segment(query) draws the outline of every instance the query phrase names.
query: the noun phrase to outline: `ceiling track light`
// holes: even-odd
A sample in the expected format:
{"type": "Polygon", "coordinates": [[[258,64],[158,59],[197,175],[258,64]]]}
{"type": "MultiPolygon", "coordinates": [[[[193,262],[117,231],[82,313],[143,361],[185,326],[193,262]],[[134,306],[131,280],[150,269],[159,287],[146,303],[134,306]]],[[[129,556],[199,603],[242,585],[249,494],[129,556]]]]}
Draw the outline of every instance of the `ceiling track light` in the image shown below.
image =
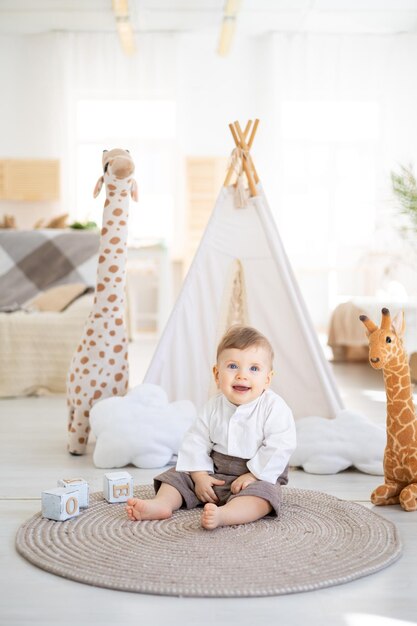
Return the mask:
{"type": "Polygon", "coordinates": [[[219,42],[217,51],[219,55],[224,57],[228,55],[235,35],[237,15],[240,8],[241,0],[227,0],[225,4],[222,24],[220,34],[219,42]]]}
{"type": "Polygon", "coordinates": [[[134,54],[136,50],[133,28],[130,19],[128,3],[128,0],[112,0],[112,6],[115,17],[117,31],[122,48],[126,55],[130,56],[134,54]]]}

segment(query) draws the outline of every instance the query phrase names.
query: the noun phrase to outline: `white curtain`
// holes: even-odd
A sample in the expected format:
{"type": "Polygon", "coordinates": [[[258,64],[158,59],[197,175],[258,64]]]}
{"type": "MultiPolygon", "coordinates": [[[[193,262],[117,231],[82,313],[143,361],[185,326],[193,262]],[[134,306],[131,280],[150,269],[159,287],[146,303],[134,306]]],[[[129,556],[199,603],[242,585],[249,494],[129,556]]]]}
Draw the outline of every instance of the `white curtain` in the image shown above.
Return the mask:
{"type": "MultiPolygon", "coordinates": [[[[159,186],[156,176],[148,165],[154,160],[155,145],[140,141],[141,130],[146,123],[140,110],[133,117],[130,129],[115,118],[123,107],[116,107],[113,115],[108,101],[128,102],[154,100],[175,100],[176,41],[174,35],[144,35],[138,38],[137,54],[128,58],[122,50],[116,34],[65,34],[60,41],[63,58],[63,78],[65,98],[63,102],[68,131],[66,142],[67,168],[76,184],[71,184],[66,200],[69,212],[83,219],[87,215],[97,220],[97,203],[92,200],[91,186],[100,174],[98,160],[95,167],[94,155],[99,154],[102,149],[113,147],[121,142],[135,154],[142,203],[145,195],[149,197],[157,186],[161,194],[169,195],[171,189],[167,190],[166,162],[160,164],[159,186]],[[78,103],[87,101],[97,102],[97,115],[104,117],[102,129],[88,137],[80,131],[78,103]],[[87,162],[90,170],[86,176],[78,170],[81,162],[87,162]],[[107,118],[102,112],[110,110],[107,118]],[[90,177],[91,181],[89,188],[86,182],[90,177]],[[80,199],[84,197],[85,203],[80,199]]],[[[166,222],[172,224],[172,206],[166,222]]],[[[168,145],[162,147],[167,154],[172,148],[168,145]]],[[[169,164],[172,170],[172,160],[169,164]]]]}
{"type": "Polygon", "coordinates": [[[63,44],[66,49],[69,63],[68,67],[72,90],[84,94],[88,93],[107,98],[111,95],[118,98],[139,96],[149,98],[173,96],[175,88],[176,37],[172,34],[141,34],[137,39],[137,53],[129,58],[123,52],[116,34],[63,34],[63,44]]]}
{"type": "Polygon", "coordinates": [[[417,37],[413,35],[372,36],[295,34],[274,36],[273,105],[276,121],[273,188],[270,195],[282,236],[317,325],[324,325],[329,311],[343,296],[372,294],[391,280],[401,280],[411,295],[417,295],[417,277],[409,262],[409,252],[399,234],[400,217],[393,205],[389,173],[401,163],[417,162],[417,80],[415,76],[415,61],[417,57],[417,37]],[[371,275],[367,268],[376,264],[381,270],[371,275]]]}

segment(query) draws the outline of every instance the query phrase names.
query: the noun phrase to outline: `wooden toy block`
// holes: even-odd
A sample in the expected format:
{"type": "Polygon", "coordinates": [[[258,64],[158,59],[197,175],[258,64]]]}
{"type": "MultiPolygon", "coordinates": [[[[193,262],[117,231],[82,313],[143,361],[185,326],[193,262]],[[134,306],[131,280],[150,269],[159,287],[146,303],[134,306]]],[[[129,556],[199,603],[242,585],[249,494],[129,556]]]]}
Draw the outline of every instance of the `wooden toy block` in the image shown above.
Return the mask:
{"type": "Polygon", "coordinates": [[[57,485],[62,488],[71,489],[75,488],[79,490],[79,508],[87,508],[89,504],[89,487],[88,482],[81,478],[76,478],[74,479],[62,479],[58,480],[57,485]]]}
{"type": "Polygon", "coordinates": [[[106,473],[103,480],[103,491],[105,499],[110,503],[126,502],[130,498],[133,496],[133,477],[127,472],[113,472],[111,473],[106,473]]]}
{"type": "Polygon", "coordinates": [[[42,502],[42,516],[49,519],[57,521],[64,521],[79,515],[79,490],[76,488],[72,489],[68,488],[56,488],[44,491],[43,491],[41,496],[42,502]]]}

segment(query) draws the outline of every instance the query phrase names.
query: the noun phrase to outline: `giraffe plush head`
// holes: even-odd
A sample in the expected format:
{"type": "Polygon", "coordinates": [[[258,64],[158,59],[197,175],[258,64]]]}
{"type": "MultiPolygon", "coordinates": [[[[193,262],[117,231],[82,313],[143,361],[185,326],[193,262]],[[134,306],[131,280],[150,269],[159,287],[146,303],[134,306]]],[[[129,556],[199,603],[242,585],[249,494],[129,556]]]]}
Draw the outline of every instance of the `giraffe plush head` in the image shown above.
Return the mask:
{"type": "Polygon", "coordinates": [[[403,313],[401,311],[392,321],[388,308],[383,308],[381,326],[379,327],[365,315],[361,315],[360,319],[366,327],[369,341],[369,359],[371,366],[375,369],[383,369],[389,365],[391,361],[396,361],[398,357],[403,351],[403,338],[405,330],[405,322],[403,313]]]}
{"type": "Polygon", "coordinates": [[[119,180],[129,179],[128,181],[130,185],[130,193],[133,200],[138,201],[138,193],[136,181],[132,178],[135,168],[133,160],[128,150],[119,149],[103,150],[102,162],[104,174],[97,181],[94,191],[94,197],[98,196],[104,183],[106,182],[106,178],[114,177],[119,180]]]}

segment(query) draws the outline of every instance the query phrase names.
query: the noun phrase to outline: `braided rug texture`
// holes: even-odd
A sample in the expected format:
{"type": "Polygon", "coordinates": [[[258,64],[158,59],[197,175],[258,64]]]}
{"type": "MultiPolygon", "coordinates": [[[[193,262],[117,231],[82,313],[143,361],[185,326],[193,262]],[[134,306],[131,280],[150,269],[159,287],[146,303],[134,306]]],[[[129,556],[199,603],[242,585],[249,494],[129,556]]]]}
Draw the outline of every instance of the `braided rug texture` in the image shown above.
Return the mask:
{"type": "MultiPolygon", "coordinates": [[[[266,518],[250,524],[218,528],[212,531],[201,529],[200,520],[201,510],[178,510],[169,520],[136,522],[127,519],[124,504],[108,504],[101,493],[92,494],[89,507],[77,517],[64,522],[49,521],[37,514],[19,528],[16,540],[17,551],[33,564],[56,575],[91,585],[126,591],[177,596],[220,597],[269,596],[314,590],[347,582],[376,572],[394,562],[401,555],[401,545],[394,525],[361,505],[341,500],[320,492],[283,487],[284,500],[280,519],[266,518]]],[[[135,487],[135,496],[145,499],[155,495],[152,486],[135,487]]]]}

